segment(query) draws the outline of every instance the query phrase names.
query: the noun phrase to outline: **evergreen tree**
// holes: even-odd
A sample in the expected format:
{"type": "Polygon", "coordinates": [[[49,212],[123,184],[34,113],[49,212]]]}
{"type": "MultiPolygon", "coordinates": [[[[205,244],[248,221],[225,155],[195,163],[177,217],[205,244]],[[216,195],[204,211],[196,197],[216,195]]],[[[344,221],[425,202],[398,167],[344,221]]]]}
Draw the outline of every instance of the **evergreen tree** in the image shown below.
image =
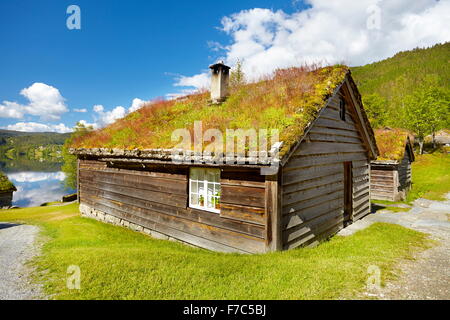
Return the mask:
{"type": "Polygon", "coordinates": [[[230,78],[229,82],[231,87],[238,87],[246,83],[246,78],[244,73],[242,69],[242,62],[239,60],[238,60],[235,67],[234,66],[234,70],[231,71],[230,78]]]}

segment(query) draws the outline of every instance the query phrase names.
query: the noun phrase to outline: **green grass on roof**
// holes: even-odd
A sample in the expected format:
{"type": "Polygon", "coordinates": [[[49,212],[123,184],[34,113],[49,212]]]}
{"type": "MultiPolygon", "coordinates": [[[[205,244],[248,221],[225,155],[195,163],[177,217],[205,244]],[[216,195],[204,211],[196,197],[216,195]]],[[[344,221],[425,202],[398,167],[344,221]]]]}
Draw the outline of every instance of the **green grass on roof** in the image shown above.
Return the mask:
{"type": "Polygon", "coordinates": [[[349,67],[339,65],[321,68],[303,67],[278,70],[269,79],[231,89],[231,94],[225,102],[219,105],[209,105],[209,92],[195,94],[178,100],[160,101],[151,103],[108,126],[100,130],[94,131],[74,141],[73,148],[101,148],[144,149],[163,148],[167,149],[175,147],[180,141],[172,141],[171,137],[174,130],[184,128],[188,129],[193,137],[193,127],[194,121],[203,121],[203,132],[210,128],[219,129],[226,140],[225,129],[278,129],[280,133],[280,140],[284,142],[282,153],[286,152],[289,148],[303,133],[308,124],[313,120],[327,99],[344,79],[349,67]]]}
{"type": "Polygon", "coordinates": [[[16,189],[14,185],[8,178],[4,173],[0,172],[0,192],[9,191],[15,191],[16,189]]]}
{"type": "Polygon", "coordinates": [[[409,133],[407,130],[395,128],[395,129],[386,128],[384,129],[378,129],[374,131],[377,144],[379,151],[379,155],[377,160],[394,160],[399,161],[403,159],[406,147],[407,140],[409,133]]]}

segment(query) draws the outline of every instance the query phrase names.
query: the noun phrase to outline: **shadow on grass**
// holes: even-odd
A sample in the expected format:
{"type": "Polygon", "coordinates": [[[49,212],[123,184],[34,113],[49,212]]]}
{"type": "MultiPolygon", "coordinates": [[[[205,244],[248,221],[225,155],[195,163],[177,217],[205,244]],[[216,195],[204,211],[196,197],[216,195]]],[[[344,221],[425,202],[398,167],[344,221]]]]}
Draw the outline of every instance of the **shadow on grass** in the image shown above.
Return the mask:
{"type": "Polygon", "coordinates": [[[381,204],[375,203],[371,203],[371,213],[375,213],[380,210],[385,209],[386,209],[386,206],[381,204]]]}

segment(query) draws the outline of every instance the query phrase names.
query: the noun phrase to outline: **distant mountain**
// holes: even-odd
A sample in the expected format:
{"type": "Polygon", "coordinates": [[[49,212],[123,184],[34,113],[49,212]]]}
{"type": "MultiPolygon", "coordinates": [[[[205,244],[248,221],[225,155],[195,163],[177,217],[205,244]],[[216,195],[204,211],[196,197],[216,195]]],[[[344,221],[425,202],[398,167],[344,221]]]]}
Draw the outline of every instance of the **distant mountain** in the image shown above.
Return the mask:
{"type": "Polygon", "coordinates": [[[429,48],[419,48],[409,51],[400,52],[390,58],[377,62],[358,67],[351,68],[352,74],[357,84],[362,96],[365,107],[369,109],[369,118],[370,116],[371,108],[378,104],[376,112],[381,115],[385,113],[385,119],[381,121],[376,121],[375,126],[387,125],[396,126],[398,119],[401,115],[398,112],[402,107],[405,97],[423,84],[424,80],[432,78],[436,86],[448,91],[450,90],[450,42],[442,44],[437,44],[429,48]]]}
{"type": "Polygon", "coordinates": [[[0,137],[4,137],[25,136],[29,136],[50,137],[54,137],[60,140],[62,136],[64,140],[69,136],[70,136],[70,133],[65,133],[63,134],[55,132],[27,132],[11,130],[0,129],[0,137]]]}
{"type": "Polygon", "coordinates": [[[70,137],[70,133],[60,134],[62,133],[48,132],[25,132],[0,129],[0,159],[14,159],[23,158],[31,160],[42,160],[58,161],[61,157],[61,152],[62,146],[67,138],[70,137]]]}
{"type": "Polygon", "coordinates": [[[6,140],[12,138],[17,143],[21,143],[28,142],[32,144],[41,144],[39,145],[53,144],[62,145],[66,139],[70,136],[70,133],[64,133],[64,134],[53,132],[27,132],[8,130],[0,129],[0,145],[4,144],[6,140]]]}
{"type": "Polygon", "coordinates": [[[377,93],[387,99],[391,96],[396,85],[396,80],[402,77],[406,79],[404,90],[408,90],[420,83],[426,75],[434,74],[439,77],[440,86],[450,87],[450,42],[439,44],[429,48],[417,48],[413,50],[400,52],[390,58],[377,62],[363,66],[351,68],[352,74],[356,82],[361,93],[365,95],[373,93],[377,93]]]}

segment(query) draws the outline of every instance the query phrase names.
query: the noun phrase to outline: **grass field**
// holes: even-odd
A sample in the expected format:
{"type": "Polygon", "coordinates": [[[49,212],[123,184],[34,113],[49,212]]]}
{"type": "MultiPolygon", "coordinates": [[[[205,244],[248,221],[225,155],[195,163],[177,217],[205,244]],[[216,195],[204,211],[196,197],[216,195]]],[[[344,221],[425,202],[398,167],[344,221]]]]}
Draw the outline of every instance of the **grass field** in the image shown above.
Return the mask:
{"type": "Polygon", "coordinates": [[[409,202],[421,197],[431,200],[445,200],[444,195],[450,191],[450,155],[444,153],[436,152],[432,154],[418,155],[412,165],[412,179],[413,183],[412,188],[407,197],[406,201],[409,202]]]}
{"type": "Polygon", "coordinates": [[[424,234],[395,225],[376,224],[350,237],[335,237],[315,248],[305,248],[260,255],[246,255],[217,253],[190,247],[179,243],[155,239],[120,227],[109,225],[79,216],[76,203],[67,206],[29,208],[0,211],[0,221],[17,221],[41,226],[44,243],[41,256],[34,261],[37,268],[36,280],[44,283],[45,293],[56,299],[332,299],[357,297],[365,287],[368,266],[375,265],[381,268],[383,281],[392,277],[392,270],[399,259],[410,258],[413,251],[429,245],[424,234]],[[71,265],[79,266],[81,271],[81,290],[66,289],[67,268],[71,265]]]}

